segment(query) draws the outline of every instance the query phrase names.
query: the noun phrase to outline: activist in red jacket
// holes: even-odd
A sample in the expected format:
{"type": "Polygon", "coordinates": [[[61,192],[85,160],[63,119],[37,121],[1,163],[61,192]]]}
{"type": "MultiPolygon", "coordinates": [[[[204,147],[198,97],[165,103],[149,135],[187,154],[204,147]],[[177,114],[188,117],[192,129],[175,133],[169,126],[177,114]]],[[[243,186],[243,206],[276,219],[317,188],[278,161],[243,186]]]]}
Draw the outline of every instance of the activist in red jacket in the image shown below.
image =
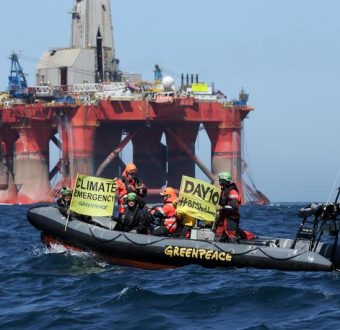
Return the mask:
{"type": "Polygon", "coordinates": [[[137,178],[137,169],[136,165],[132,163],[127,163],[125,169],[122,174],[122,178],[117,180],[117,181],[118,209],[119,214],[120,218],[124,213],[126,205],[126,198],[128,194],[132,192],[136,193],[138,197],[138,202],[141,208],[145,207],[145,202],[141,198],[147,196],[147,188],[141,180],[137,178]]]}
{"type": "Polygon", "coordinates": [[[218,216],[217,217],[216,240],[223,242],[236,242],[239,238],[246,239],[251,239],[255,236],[251,233],[243,230],[239,228],[240,218],[239,207],[241,204],[241,200],[238,189],[236,184],[231,182],[231,174],[227,171],[219,173],[219,182],[221,189],[221,195],[219,203],[220,207],[218,216]]]}
{"type": "Polygon", "coordinates": [[[167,187],[159,194],[163,196],[163,206],[154,208],[149,210],[150,215],[157,219],[160,219],[161,225],[155,229],[152,233],[152,235],[161,236],[168,236],[174,233],[177,228],[177,224],[176,209],[173,204],[177,198],[176,190],[171,187],[167,187]]]}

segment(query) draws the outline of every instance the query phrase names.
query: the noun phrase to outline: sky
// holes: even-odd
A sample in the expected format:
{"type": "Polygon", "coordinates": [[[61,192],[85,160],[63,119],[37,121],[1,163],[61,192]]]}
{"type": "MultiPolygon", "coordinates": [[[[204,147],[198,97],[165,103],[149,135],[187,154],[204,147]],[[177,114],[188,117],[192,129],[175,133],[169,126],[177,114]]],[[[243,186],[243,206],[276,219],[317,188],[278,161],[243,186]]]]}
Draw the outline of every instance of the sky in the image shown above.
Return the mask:
{"type": "MultiPolygon", "coordinates": [[[[169,2],[150,0],[112,1],[111,6],[116,57],[120,59],[120,70],[128,72],[142,73],[144,80],[152,80],[154,64],[160,64],[165,75],[171,75],[180,84],[180,73],[198,73],[201,80],[214,83],[230,100],[236,98],[242,86],[250,95],[248,104],[255,108],[244,122],[244,157],[255,185],[274,202],[319,201],[330,201],[334,199],[336,189],[340,184],[340,136],[338,126],[340,122],[340,107],[338,98],[340,83],[340,1],[336,0],[173,0],[169,2]]],[[[69,47],[70,37],[72,0],[15,0],[2,2],[0,26],[2,33],[2,44],[0,50],[0,90],[6,90],[10,66],[9,54],[13,51],[21,53],[20,61],[30,85],[35,85],[35,65],[44,51],[54,47],[69,47]]],[[[210,166],[208,141],[202,133],[196,154],[210,166]]]]}

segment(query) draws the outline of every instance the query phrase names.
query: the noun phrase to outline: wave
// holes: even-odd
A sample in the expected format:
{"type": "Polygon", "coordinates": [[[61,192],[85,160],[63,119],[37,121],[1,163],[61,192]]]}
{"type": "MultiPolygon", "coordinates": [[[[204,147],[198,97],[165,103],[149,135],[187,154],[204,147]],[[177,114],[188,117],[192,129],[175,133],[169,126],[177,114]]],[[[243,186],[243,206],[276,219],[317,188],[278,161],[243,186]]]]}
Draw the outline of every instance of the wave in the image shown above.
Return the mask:
{"type": "MultiPolygon", "coordinates": [[[[175,269],[157,270],[144,270],[109,264],[99,259],[93,253],[70,251],[59,245],[53,246],[49,249],[42,244],[38,232],[26,222],[26,206],[0,206],[0,214],[3,224],[0,228],[0,237],[2,244],[0,251],[0,324],[3,329],[105,329],[110,328],[137,329],[142,327],[148,329],[296,329],[323,329],[331,327],[337,329],[340,316],[340,273],[309,273],[251,269],[208,269],[193,265],[175,269]]],[[[296,215],[301,204],[276,203],[267,207],[247,206],[241,208],[241,226],[256,233],[289,237],[295,234],[299,220],[296,215]]]]}

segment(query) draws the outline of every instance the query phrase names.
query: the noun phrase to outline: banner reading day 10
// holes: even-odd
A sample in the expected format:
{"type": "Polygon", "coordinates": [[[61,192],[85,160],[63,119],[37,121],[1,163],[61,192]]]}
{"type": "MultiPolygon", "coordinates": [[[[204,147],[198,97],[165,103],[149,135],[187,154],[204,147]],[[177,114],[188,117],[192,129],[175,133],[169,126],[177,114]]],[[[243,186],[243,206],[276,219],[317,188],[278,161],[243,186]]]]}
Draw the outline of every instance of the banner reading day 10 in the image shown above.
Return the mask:
{"type": "Polygon", "coordinates": [[[70,208],[70,210],[80,214],[92,216],[112,216],[116,190],[116,183],[114,180],[77,174],[76,182],[75,183],[70,208]]]}
{"type": "Polygon", "coordinates": [[[207,221],[214,221],[216,213],[216,206],[219,202],[221,192],[220,188],[214,185],[204,182],[204,181],[186,176],[182,176],[181,184],[177,206],[177,211],[191,216],[195,218],[207,221]]]}

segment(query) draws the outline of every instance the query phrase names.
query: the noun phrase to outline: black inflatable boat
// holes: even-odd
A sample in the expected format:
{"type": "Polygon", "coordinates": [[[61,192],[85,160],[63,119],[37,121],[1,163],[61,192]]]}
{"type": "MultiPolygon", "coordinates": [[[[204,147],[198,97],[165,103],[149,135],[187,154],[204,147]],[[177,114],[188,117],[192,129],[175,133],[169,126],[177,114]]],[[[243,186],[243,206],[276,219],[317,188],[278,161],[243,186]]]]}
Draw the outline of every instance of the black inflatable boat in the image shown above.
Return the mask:
{"type": "Polygon", "coordinates": [[[222,243],[214,241],[214,234],[210,229],[198,228],[192,229],[191,239],[185,239],[138,234],[131,232],[126,233],[114,230],[114,222],[107,218],[95,218],[91,224],[75,219],[69,221],[66,228],[67,219],[61,215],[57,208],[50,206],[33,207],[29,209],[27,215],[29,222],[41,232],[43,242],[48,245],[55,243],[62,244],[69,248],[95,252],[99,257],[115,263],[134,266],[149,269],[172,268],[192,264],[196,264],[206,267],[250,267],[298,271],[330,271],[340,268],[340,248],[338,244],[338,239],[340,220],[340,207],[338,203],[313,204],[300,210],[301,223],[296,235],[293,239],[288,239],[257,237],[251,240],[234,243],[222,243]],[[322,243],[322,238],[327,230],[332,236],[322,243]]]}

